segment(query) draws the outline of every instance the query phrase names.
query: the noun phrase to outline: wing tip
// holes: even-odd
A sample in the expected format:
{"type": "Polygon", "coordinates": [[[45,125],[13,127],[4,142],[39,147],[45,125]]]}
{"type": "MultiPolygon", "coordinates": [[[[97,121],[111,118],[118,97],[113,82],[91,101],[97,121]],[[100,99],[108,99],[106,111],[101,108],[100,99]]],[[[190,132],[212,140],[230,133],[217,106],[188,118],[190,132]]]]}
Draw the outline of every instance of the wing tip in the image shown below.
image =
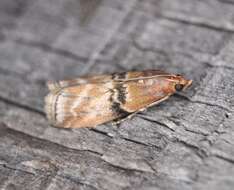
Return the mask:
{"type": "Polygon", "coordinates": [[[59,83],[57,82],[52,81],[48,81],[47,84],[48,89],[51,91],[56,91],[61,89],[61,87],[59,83]]]}
{"type": "Polygon", "coordinates": [[[67,98],[65,98],[60,94],[62,93],[56,93],[53,91],[52,90],[44,99],[44,108],[46,115],[47,118],[50,124],[51,125],[58,128],[70,128],[66,126],[65,125],[65,121],[70,114],[70,112],[66,106],[66,102],[67,98]]]}

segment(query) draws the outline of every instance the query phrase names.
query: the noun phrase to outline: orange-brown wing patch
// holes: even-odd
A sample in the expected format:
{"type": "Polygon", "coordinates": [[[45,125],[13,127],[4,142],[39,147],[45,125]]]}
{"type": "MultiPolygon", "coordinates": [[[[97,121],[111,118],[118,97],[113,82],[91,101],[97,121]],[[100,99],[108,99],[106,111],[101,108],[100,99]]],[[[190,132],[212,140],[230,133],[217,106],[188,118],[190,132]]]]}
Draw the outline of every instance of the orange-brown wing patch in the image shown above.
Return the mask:
{"type": "Polygon", "coordinates": [[[124,115],[123,113],[127,115],[120,107],[120,104],[114,100],[115,98],[115,92],[112,90],[114,85],[110,82],[103,84],[85,84],[77,86],[64,88],[59,93],[55,93],[51,92],[48,96],[52,98],[47,99],[47,109],[46,107],[48,117],[52,122],[53,125],[60,127],[68,128],[89,127],[93,127],[99,124],[107,122],[117,118],[124,115]]]}
{"type": "Polygon", "coordinates": [[[151,79],[147,79],[135,81],[132,81],[125,84],[127,93],[127,100],[125,104],[123,105],[124,109],[125,109],[130,112],[136,111],[146,107],[151,104],[158,101],[160,102],[160,100],[172,94],[172,92],[167,93],[166,89],[169,84],[170,83],[162,78],[153,78],[151,79]]]}
{"type": "MultiPolygon", "coordinates": [[[[63,126],[68,128],[71,127],[90,127],[111,120],[113,117],[110,108],[111,101],[110,103],[109,98],[111,96],[111,92],[108,87],[108,86],[112,85],[109,83],[107,84],[90,84],[84,85],[86,89],[79,89],[82,91],[79,93],[80,97],[73,101],[71,106],[70,111],[72,114],[71,116],[64,120],[63,126]]],[[[79,94],[75,91],[77,87],[69,87],[64,90],[66,93],[73,94],[79,94]]]]}

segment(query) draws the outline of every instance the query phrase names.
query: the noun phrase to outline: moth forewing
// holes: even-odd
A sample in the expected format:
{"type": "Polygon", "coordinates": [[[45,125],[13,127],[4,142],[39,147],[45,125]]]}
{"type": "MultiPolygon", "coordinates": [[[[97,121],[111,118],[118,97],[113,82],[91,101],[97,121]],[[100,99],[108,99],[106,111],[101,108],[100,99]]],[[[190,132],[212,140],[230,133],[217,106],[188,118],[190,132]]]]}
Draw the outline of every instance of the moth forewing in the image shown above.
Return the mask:
{"type": "Polygon", "coordinates": [[[100,124],[115,120],[116,121],[145,109],[166,99],[176,91],[176,85],[180,84],[182,87],[186,88],[192,83],[182,77],[157,70],[148,70],[146,71],[137,71],[133,72],[117,73],[110,75],[105,75],[89,77],[84,77],[72,80],[61,81],[54,83],[50,83],[49,89],[51,90],[45,101],[45,110],[50,121],[54,126],[68,128],[93,127],[100,124]]]}

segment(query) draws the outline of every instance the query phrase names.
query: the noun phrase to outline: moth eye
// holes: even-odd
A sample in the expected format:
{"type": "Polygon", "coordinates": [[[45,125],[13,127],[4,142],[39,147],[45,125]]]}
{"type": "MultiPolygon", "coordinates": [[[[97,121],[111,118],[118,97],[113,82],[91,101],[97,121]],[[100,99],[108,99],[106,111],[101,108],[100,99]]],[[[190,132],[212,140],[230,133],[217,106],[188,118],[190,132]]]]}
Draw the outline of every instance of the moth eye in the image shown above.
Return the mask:
{"type": "Polygon", "coordinates": [[[175,87],[176,91],[181,91],[184,87],[184,85],[180,84],[176,84],[175,87]]]}

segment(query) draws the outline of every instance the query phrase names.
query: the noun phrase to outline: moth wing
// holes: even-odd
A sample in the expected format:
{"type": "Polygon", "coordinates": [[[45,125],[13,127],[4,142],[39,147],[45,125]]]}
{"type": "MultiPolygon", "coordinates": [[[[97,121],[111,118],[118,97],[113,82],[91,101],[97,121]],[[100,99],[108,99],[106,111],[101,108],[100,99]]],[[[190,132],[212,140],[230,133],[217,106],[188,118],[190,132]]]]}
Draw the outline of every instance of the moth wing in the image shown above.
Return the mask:
{"type": "Polygon", "coordinates": [[[111,83],[99,84],[92,84],[88,83],[90,84],[85,84],[63,88],[58,92],[52,91],[46,98],[46,106],[45,108],[48,118],[54,126],[66,128],[91,127],[95,126],[102,123],[115,119],[116,115],[112,114],[111,110],[110,110],[112,102],[108,101],[111,95],[111,91],[109,90],[111,83]]]}
{"type": "Polygon", "coordinates": [[[55,82],[49,81],[47,84],[48,87],[50,91],[58,91],[63,88],[67,88],[66,87],[79,85],[91,83],[106,83],[112,80],[115,81],[119,81],[138,80],[144,77],[149,77],[162,76],[169,75],[169,73],[164,72],[160,70],[148,70],[144,71],[138,71],[126,72],[118,73],[107,75],[102,75],[86,77],[80,77],[75,79],[67,80],[63,80],[55,82]]]}
{"type": "Polygon", "coordinates": [[[85,77],[81,77],[69,80],[54,81],[56,82],[50,81],[47,84],[47,85],[50,91],[57,91],[63,88],[80,85],[91,83],[96,83],[107,82],[111,80],[110,75],[99,75],[97,76],[85,77]]]}

